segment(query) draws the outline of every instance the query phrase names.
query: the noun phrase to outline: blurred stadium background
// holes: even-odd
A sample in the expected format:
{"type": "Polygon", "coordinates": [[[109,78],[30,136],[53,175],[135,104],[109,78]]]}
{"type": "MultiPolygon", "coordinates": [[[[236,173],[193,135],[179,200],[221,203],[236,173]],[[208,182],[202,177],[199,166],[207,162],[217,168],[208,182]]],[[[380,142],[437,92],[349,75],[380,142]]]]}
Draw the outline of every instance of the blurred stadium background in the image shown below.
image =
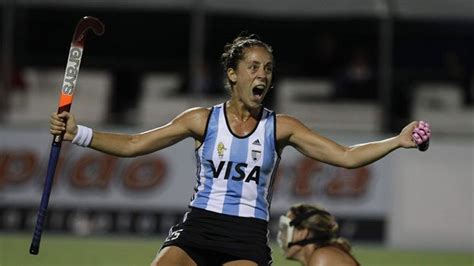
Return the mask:
{"type": "MultiPolygon", "coordinates": [[[[29,256],[28,250],[39,204],[51,140],[48,130],[49,114],[55,110],[72,33],[78,20],[85,15],[99,17],[107,26],[103,37],[90,36],[82,62],[73,110],[80,123],[102,130],[137,132],[161,125],[188,107],[213,105],[226,99],[219,60],[224,44],[243,30],[256,33],[273,46],[277,62],[275,86],[266,103],[278,112],[294,115],[322,134],[348,145],[386,137],[399,131],[407,121],[422,119],[430,122],[435,133],[427,153],[401,150],[368,167],[349,171],[328,166],[302,157],[293,150],[286,150],[280,166],[272,204],[271,239],[275,240],[277,218],[294,202],[317,202],[339,217],[342,235],[352,241],[356,255],[364,265],[473,265],[474,237],[473,193],[474,189],[474,69],[474,3],[470,0],[334,0],[262,0],[258,1],[200,0],[61,0],[2,0],[0,7],[0,266],[49,265],[148,265],[170,226],[181,219],[193,190],[194,174],[193,144],[189,141],[145,157],[120,159],[65,144],[61,154],[39,257],[29,256]]],[[[275,265],[297,265],[284,261],[275,245],[275,265]]]]}

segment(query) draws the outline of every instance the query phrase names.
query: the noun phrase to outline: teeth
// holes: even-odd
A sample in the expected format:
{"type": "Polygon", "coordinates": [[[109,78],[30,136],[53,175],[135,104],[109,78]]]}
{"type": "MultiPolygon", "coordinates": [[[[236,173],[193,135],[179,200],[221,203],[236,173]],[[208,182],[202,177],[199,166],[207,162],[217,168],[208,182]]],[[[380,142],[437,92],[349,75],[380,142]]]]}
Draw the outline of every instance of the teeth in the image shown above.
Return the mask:
{"type": "Polygon", "coordinates": [[[257,89],[261,89],[261,90],[265,89],[265,85],[261,84],[262,85],[257,85],[256,87],[257,89]]]}

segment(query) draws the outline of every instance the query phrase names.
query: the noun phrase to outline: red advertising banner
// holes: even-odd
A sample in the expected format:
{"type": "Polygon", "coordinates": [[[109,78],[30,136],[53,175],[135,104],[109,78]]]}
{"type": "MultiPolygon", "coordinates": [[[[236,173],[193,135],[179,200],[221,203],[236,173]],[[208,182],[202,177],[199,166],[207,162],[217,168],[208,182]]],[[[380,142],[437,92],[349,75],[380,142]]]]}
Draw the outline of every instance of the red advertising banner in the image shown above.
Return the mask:
{"type": "MultiPolygon", "coordinates": [[[[150,155],[133,158],[117,158],[89,149],[78,147],[68,143],[64,143],[58,164],[50,203],[51,207],[64,207],[129,208],[155,210],[185,210],[194,191],[195,179],[195,162],[193,140],[186,140],[181,143],[150,155]]],[[[311,202],[320,204],[337,214],[384,217],[388,204],[388,195],[389,161],[385,159],[369,166],[351,170],[334,167],[306,158],[293,149],[284,150],[273,188],[272,211],[283,212],[290,204],[298,202],[311,202]]],[[[9,129],[0,131],[1,142],[0,149],[0,206],[36,206],[39,201],[46,170],[49,134],[38,134],[39,130],[9,129]]],[[[350,145],[364,140],[341,137],[340,142],[350,145]]]]}

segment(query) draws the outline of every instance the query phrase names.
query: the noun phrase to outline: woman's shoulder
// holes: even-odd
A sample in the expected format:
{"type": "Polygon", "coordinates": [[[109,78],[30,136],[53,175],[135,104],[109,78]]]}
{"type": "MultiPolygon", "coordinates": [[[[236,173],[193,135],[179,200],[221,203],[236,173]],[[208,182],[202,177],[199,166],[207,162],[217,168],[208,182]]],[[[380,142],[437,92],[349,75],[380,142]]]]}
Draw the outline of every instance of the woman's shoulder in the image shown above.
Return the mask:
{"type": "Polygon", "coordinates": [[[283,126],[289,126],[304,125],[299,119],[293,116],[286,114],[276,113],[276,117],[277,123],[283,126]]]}
{"type": "Polygon", "coordinates": [[[309,130],[305,124],[303,123],[298,119],[290,115],[284,114],[276,114],[276,118],[277,138],[280,139],[286,139],[291,135],[296,132],[301,132],[309,130]]]}
{"type": "Polygon", "coordinates": [[[189,127],[193,128],[197,126],[197,130],[196,128],[194,129],[199,131],[199,128],[203,125],[205,126],[207,120],[212,109],[211,107],[194,107],[186,110],[179,115],[174,119],[174,121],[180,123],[189,127]]]}
{"type": "Polygon", "coordinates": [[[343,250],[336,246],[331,245],[318,248],[314,251],[311,257],[309,265],[311,266],[314,265],[322,266],[325,265],[338,265],[351,266],[355,266],[359,265],[352,256],[352,255],[343,250]]]}
{"type": "Polygon", "coordinates": [[[195,107],[185,110],[181,115],[181,116],[186,117],[193,119],[207,119],[208,115],[209,116],[212,109],[212,107],[195,107]]]}

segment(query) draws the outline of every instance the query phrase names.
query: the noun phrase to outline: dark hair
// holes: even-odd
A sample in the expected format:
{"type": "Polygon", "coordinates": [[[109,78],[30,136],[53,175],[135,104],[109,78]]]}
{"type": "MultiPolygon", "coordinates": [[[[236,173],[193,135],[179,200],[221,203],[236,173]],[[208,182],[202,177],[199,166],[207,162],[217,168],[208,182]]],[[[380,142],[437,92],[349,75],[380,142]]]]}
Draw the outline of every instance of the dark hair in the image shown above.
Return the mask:
{"type": "MultiPolygon", "coordinates": [[[[248,48],[257,46],[265,48],[271,56],[273,61],[273,48],[261,40],[259,36],[255,34],[250,34],[246,31],[242,31],[231,43],[227,43],[224,48],[224,51],[221,56],[221,63],[223,67],[225,73],[229,68],[236,69],[238,62],[244,58],[245,50],[248,48]]],[[[230,79],[229,81],[226,74],[225,84],[230,90],[230,79]]]]}
{"type": "Polygon", "coordinates": [[[339,226],[337,222],[335,217],[322,208],[316,205],[306,204],[295,204],[290,209],[291,213],[297,217],[305,216],[307,217],[294,226],[298,229],[307,228],[312,234],[316,236],[319,234],[321,234],[329,236],[326,242],[321,245],[336,245],[338,246],[347,252],[350,252],[351,246],[349,242],[345,239],[338,236],[339,226]],[[311,212],[315,214],[310,216],[305,215],[311,212]]]}

